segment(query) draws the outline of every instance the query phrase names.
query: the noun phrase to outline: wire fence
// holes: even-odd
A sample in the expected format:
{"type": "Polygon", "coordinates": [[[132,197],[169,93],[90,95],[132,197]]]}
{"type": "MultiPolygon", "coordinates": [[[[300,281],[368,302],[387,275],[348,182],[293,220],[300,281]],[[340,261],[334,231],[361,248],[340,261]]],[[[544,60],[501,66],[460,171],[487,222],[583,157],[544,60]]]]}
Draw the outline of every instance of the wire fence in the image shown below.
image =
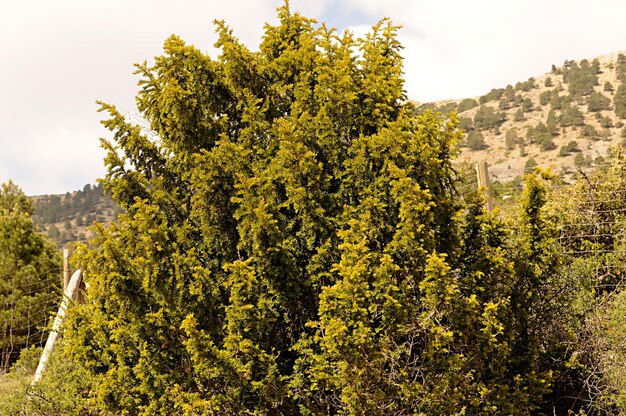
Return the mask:
{"type": "MultiPolygon", "coordinates": [[[[555,239],[563,259],[565,269],[573,269],[595,282],[595,289],[608,290],[623,286],[626,281],[626,167],[612,164],[592,164],[579,167],[569,173],[569,181],[559,180],[552,183],[546,182],[552,206],[555,239]],[[606,175],[610,169],[615,180],[607,184],[606,175]]],[[[513,218],[518,214],[525,181],[520,179],[506,184],[492,184],[490,193],[502,216],[513,218]]],[[[466,198],[479,192],[477,173],[469,168],[459,174],[457,190],[461,197],[466,198]]],[[[524,173],[530,173],[535,168],[527,168],[524,173]]]]}
{"type": "Polygon", "coordinates": [[[0,277],[2,281],[0,288],[0,373],[6,373],[12,364],[17,360],[22,349],[35,345],[40,346],[45,343],[49,328],[53,315],[62,297],[60,278],[61,270],[56,269],[32,275],[20,273],[0,277]]]}

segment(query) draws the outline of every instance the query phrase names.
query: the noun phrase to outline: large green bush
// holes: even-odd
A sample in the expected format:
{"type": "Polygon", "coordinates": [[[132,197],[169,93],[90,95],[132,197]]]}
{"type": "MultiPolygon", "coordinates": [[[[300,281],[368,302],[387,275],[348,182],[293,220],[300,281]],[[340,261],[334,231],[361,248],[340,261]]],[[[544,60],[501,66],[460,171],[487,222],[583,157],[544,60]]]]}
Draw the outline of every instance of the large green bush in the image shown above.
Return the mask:
{"type": "Polygon", "coordinates": [[[454,114],[448,119],[428,111],[416,116],[403,91],[401,48],[393,25],[382,20],[362,39],[335,34],[282,6],[277,27],[268,25],[258,53],[247,50],[223,23],[218,23],[220,55],[214,60],[174,36],[165,41],[165,53],[150,67],[141,64],[138,105],[154,136],[126,120],[112,105],[102,104],[113,139],[104,142],[108,172],[103,184],[126,213],[78,252],[76,260],[84,269],[88,285],[87,302],[72,309],[64,334],[63,361],[42,380],[43,385],[64,380],[63,403],[75,402],[73,413],[148,415],[245,414],[471,414],[490,415],[565,414],[580,407],[579,386],[565,376],[576,327],[570,319],[573,301],[562,266],[555,220],[545,208],[551,176],[546,171],[528,175],[514,222],[486,212],[481,194],[460,198],[452,158],[461,136],[454,114]]]}

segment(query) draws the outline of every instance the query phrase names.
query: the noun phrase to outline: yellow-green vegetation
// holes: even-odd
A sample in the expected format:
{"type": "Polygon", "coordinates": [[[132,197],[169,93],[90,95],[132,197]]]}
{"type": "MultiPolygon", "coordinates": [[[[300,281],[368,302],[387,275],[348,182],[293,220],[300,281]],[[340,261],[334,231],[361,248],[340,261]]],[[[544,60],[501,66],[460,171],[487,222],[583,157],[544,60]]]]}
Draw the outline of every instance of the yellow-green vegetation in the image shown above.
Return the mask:
{"type": "Polygon", "coordinates": [[[45,328],[49,315],[59,303],[59,277],[61,265],[60,254],[53,245],[38,233],[32,219],[33,205],[17,185],[9,182],[0,186],[0,374],[6,373],[19,356],[21,349],[32,345],[41,345],[45,340],[45,328]]]}
{"type": "Polygon", "coordinates": [[[6,374],[2,374],[0,377],[0,402],[5,402],[22,390],[23,386],[27,383],[31,381],[32,377],[27,375],[20,377],[15,377],[12,375],[6,374]]]}
{"type": "MultiPolygon", "coordinates": [[[[101,142],[107,151],[104,187],[124,211],[115,224],[96,227],[96,237],[79,247],[74,260],[84,271],[88,289],[86,302],[70,309],[60,344],[41,383],[12,395],[1,408],[6,414],[145,415],[539,415],[592,413],[598,409],[619,415],[624,403],[613,394],[622,387],[621,373],[606,365],[604,352],[616,346],[593,343],[604,338],[602,328],[620,327],[620,309],[598,316],[599,307],[620,290],[623,239],[619,232],[626,203],[625,161],[618,152],[611,169],[583,177],[568,189],[549,171],[536,169],[526,175],[507,216],[486,212],[481,192],[461,193],[468,177],[454,170],[453,159],[464,136],[453,113],[449,118],[428,110],[418,114],[403,93],[401,48],[393,24],[383,19],[362,39],[332,31],[282,6],[277,26],[267,25],[258,53],[246,49],[223,22],[217,22],[219,58],[213,59],[174,36],[165,41],[164,54],[136,69],[141,78],[137,102],[151,133],[125,119],[113,105],[101,104],[114,138],[101,142]],[[591,325],[594,319],[605,320],[606,326],[591,325]]],[[[518,95],[549,83],[531,79],[514,87],[493,91],[479,103],[503,100],[502,109],[517,104],[529,111],[534,105],[518,95]]],[[[478,124],[495,131],[501,127],[501,113],[466,101],[467,111],[481,111],[478,124]]],[[[576,94],[588,92],[594,62],[567,77],[582,83],[576,94]]],[[[534,123],[531,137],[539,142],[551,132],[552,123],[534,123]]]]}

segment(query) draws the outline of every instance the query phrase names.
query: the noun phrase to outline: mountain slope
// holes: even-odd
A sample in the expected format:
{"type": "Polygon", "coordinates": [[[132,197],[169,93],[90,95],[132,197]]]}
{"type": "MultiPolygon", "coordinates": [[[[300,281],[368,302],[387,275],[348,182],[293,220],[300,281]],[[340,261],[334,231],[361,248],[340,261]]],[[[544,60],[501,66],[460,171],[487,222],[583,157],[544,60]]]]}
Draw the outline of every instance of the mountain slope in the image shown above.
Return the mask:
{"type": "Polygon", "coordinates": [[[33,218],[39,229],[43,232],[60,247],[78,241],[84,241],[93,234],[88,228],[94,221],[107,223],[115,219],[121,210],[117,204],[113,202],[109,195],[105,194],[101,185],[91,185],[87,184],[80,190],[62,195],[43,195],[31,197],[35,210],[33,218]]]}
{"type": "Polygon", "coordinates": [[[521,176],[530,165],[554,166],[555,171],[566,176],[578,165],[603,165],[612,147],[621,145],[626,135],[623,124],[626,117],[626,56],[622,53],[614,53],[589,60],[567,61],[560,67],[553,66],[550,72],[517,84],[495,89],[480,97],[423,104],[417,107],[417,111],[432,109],[446,114],[457,110],[461,126],[468,133],[459,158],[461,162],[489,161],[491,178],[502,182],[521,176]]]}

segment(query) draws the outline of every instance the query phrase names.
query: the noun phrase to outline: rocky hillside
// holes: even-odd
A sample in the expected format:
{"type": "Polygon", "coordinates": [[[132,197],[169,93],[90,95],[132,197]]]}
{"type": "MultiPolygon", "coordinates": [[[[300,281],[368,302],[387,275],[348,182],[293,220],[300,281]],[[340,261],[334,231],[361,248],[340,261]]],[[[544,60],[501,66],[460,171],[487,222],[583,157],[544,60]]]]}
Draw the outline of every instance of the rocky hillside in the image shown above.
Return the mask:
{"type": "Polygon", "coordinates": [[[480,97],[418,105],[418,111],[433,109],[446,114],[456,110],[460,120],[460,125],[467,133],[459,160],[469,162],[488,160],[491,178],[497,181],[505,182],[520,176],[532,165],[551,166],[566,178],[579,166],[601,165],[605,163],[611,148],[625,143],[626,131],[626,53],[616,53],[589,60],[567,61],[561,66],[553,65],[551,71],[541,76],[501,88],[497,88],[480,97]]]}
{"type": "Polygon", "coordinates": [[[103,190],[102,185],[93,185],[87,184],[80,190],[62,195],[44,195],[31,197],[34,204],[35,212],[33,217],[40,230],[45,233],[60,247],[78,241],[83,241],[93,233],[87,228],[95,222],[102,222],[107,223],[115,219],[121,210],[103,190]]]}

